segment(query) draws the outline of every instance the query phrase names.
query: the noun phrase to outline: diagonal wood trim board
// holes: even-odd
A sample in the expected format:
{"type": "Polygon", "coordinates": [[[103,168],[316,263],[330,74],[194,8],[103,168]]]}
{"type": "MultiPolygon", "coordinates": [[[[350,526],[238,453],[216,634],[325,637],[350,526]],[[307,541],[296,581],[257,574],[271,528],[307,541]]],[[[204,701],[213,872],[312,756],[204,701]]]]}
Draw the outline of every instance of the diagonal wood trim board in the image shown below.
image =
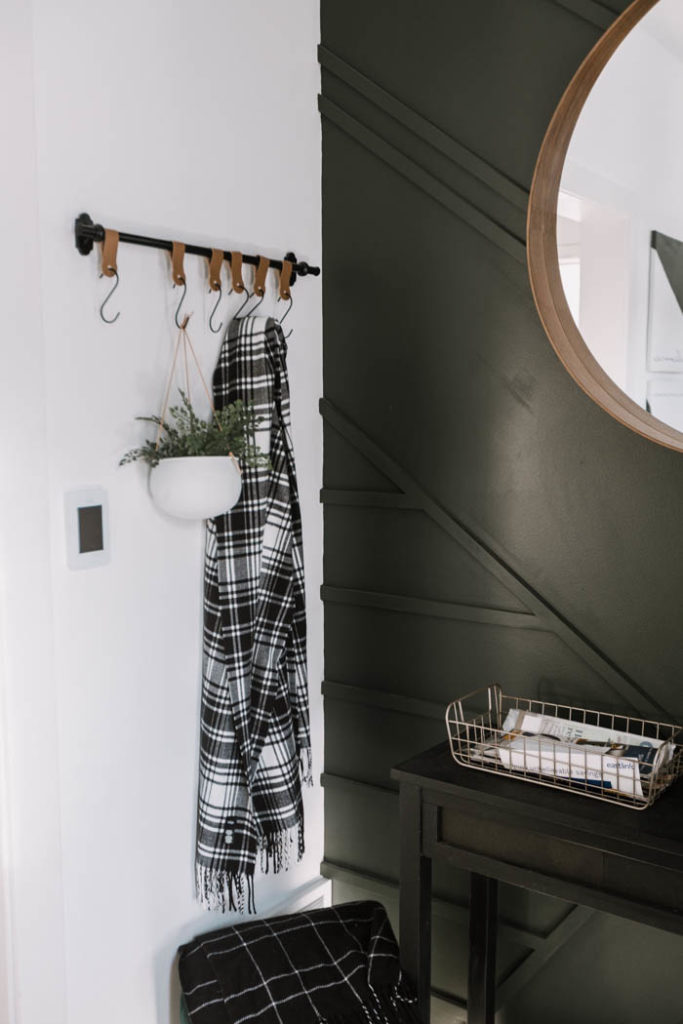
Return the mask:
{"type": "Polygon", "coordinates": [[[532,613],[513,612],[493,607],[484,607],[398,595],[322,585],[321,596],[324,601],[361,607],[375,608],[397,612],[507,627],[517,629],[547,630],[549,626],[540,622],[537,616],[532,613]]]}
{"type": "Polygon", "coordinates": [[[450,212],[496,245],[520,264],[526,265],[526,252],[525,243],[489,217],[392,145],[381,139],[378,135],[325,96],[319,96],[319,111],[324,117],[450,212]]]}
{"type": "Polygon", "coordinates": [[[409,474],[327,399],[321,399],[320,410],[324,420],[398,488],[411,501],[411,507],[420,509],[479,562],[482,566],[512,592],[539,621],[538,627],[552,631],[579,657],[593,669],[637,711],[670,720],[673,716],[618,667],[586,637],[542,597],[496,550],[494,542],[489,538],[483,538],[461,520],[457,519],[436,502],[409,474]]]}
{"type": "Polygon", "coordinates": [[[327,48],[321,45],[318,50],[320,66],[345,83],[445,156],[522,211],[526,211],[529,192],[435,125],[425,117],[399,100],[327,48]]]}
{"type": "Polygon", "coordinates": [[[603,31],[607,30],[619,14],[595,0],[551,0],[556,4],[599,29],[603,31]]]}

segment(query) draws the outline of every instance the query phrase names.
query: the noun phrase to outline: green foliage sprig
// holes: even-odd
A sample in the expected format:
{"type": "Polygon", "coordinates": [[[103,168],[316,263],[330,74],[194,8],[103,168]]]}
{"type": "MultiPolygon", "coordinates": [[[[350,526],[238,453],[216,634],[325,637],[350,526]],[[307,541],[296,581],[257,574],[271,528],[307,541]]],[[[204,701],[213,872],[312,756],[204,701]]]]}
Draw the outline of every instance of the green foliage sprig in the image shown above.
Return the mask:
{"type": "Polygon", "coordinates": [[[158,445],[155,440],[148,440],[140,447],[128,451],[120,461],[120,466],[140,459],[154,468],[162,459],[191,456],[227,456],[231,453],[247,466],[269,466],[268,457],[262,453],[254,440],[255,431],[260,421],[254,414],[252,407],[238,400],[215,412],[210,420],[206,421],[197,416],[187,395],[180,389],[182,404],[170,407],[167,420],[155,415],[136,417],[139,420],[161,426],[162,430],[158,445]]]}

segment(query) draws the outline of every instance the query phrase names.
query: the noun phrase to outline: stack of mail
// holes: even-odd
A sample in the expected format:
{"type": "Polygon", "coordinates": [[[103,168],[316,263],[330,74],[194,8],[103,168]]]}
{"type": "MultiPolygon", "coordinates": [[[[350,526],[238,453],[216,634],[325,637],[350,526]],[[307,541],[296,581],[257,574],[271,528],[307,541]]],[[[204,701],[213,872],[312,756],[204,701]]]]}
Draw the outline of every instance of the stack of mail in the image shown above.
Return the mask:
{"type": "Polygon", "coordinates": [[[671,742],[603,728],[595,725],[542,715],[514,708],[507,713],[495,744],[480,750],[483,760],[498,760],[504,767],[515,771],[549,776],[561,780],[578,782],[638,798],[643,798],[643,782],[647,783],[673,757],[674,747],[671,742]]]}

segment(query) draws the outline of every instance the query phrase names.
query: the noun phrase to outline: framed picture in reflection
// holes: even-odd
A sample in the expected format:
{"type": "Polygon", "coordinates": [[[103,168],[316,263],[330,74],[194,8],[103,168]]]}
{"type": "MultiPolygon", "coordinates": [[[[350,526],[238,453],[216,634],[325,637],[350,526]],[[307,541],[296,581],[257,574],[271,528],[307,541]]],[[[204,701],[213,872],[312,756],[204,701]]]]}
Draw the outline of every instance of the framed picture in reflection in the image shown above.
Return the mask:
{"type": "MultiPolygon", "coordinates": [[[[649,372],[678,373],[683,372],[683,242],[654,230],[651,234],[648,317],[647,360],[649,372]]],[[[653,407],[652,412],[657,415],[653,407]]]]}

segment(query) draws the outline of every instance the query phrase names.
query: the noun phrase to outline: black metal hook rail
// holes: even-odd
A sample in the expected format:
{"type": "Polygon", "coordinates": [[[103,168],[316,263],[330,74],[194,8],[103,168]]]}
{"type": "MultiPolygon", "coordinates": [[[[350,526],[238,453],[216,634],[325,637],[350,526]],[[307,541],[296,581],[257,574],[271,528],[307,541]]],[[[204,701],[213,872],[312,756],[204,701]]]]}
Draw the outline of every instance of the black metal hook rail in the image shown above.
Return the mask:
{"type": "MultiPolygon", "coordinates": [[[[99,224],[95,224],[87,213],[82,213],[76,218],[74,227],[76,248],[83,255],[87,255],[92,251],[94,243],[104,241],[105,228],[99,224]]],[[[172,241],[124,232],[119,232],[119,242],[160,249],[172,252],[172,241]]],[[[289,251],[284,258],[294,263],[290,284],[294,284],[297,276],[319,276],[320,268],[304,262],[297,262],[295,254],[289,251]]],[[[185,244],[185,253],[210,258],[212,254],[212,248],[189,244],[185,244]]],[[[243,263],[254,266],[258,265],[259,255],[242,254],[243,263]]],[[[282,260],[271,259],[268,266],[281,270],[283,265],[282,260]]],[[[231,251],[224,251],[224,257],[227,262],[231,262],[231,251]]]]}

